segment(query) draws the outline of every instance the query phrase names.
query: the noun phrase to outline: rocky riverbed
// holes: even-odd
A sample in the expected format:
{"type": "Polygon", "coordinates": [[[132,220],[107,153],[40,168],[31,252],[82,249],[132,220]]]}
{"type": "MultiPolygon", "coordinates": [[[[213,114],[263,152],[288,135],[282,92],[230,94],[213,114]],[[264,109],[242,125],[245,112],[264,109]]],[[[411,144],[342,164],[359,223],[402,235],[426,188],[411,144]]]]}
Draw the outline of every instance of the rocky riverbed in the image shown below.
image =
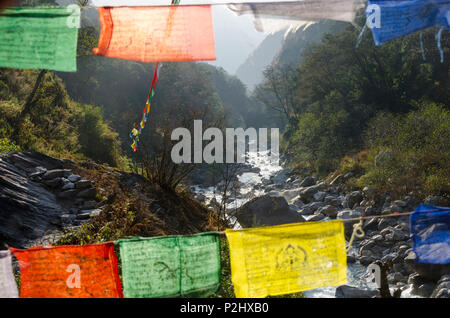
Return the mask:
{"type": "MultiPolygon", "coordinates": [[[[395,199],[386,193],[380,193],[375,189],[366,187],[360,191],[344,192],[343,184],[351,175],[340,175],[328,183],[313,177],[297,178],[292,174],[292,170],[279,167],[267,167],[267,161],[252,166],[254,171],[241,174],[238,178],[241,183],[240,191],[234,193],[231,199],[227,200],[227,213],[238,221],[236,228],[283,224],[287,223],[357,218],[363,216],[379,216],[392,213],[413,211],[420,202],[411,196],[395,199]]],[[[374,297],[380,295],[374,283],[366,283],[362,280],[366,267],[378,260],[386,264],[389,270],[387,276],[389,286],[392,291],[398,289],[402,291],[402,297],[450,297],[450,265],[436,265],[419,263],[415,261],[416,256],[412,250],[413,242],[410,235],[409,216],[367,219],[363,222],[364,237],[355,240],[347,258],[349,266],[349,283],[354,286],[343,286],[307,292],[306,296],[317,297],[374,297]]],[[[214,208],[221,199],[219,188],[221,184],[217,187],[206,187],[196,186],[191,188],[198,199],[214,208]]],[[[433,205],[442,205],[442,197],[430,197],[424,202],[433,205]]],[[[345,236],[349,239],[355,222],[346,222],[345,227],[345,236]]]]}

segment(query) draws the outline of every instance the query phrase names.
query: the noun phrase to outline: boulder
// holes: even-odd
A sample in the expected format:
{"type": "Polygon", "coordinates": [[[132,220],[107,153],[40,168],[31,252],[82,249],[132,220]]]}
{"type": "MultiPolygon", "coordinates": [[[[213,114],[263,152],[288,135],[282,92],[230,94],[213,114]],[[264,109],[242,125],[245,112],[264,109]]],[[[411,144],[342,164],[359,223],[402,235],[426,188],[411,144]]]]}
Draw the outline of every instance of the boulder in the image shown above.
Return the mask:
{"type": "Polygon", "coordinates": [[[238,209],[235,215],[239,223],[244,227],[254,227],[268,225],[277,225],[289,223],[304,222],[305,220],[299,213],[291,209],[284,197],[272,197],[268,195],[263,195],[265,196],[258,197],[248,202],[238,209]]]}
{"type": "Polygon", "coordinates": [[[355,287],[346,285],[342,285],[337,288],[335,294],[336,298],[373,298],[379,296],[379,292],[375,290],[365,290],[355,287]]]}
{"type": "Polygon", "coordinates": [[[320,213],[321,213],[328,217],[333,218],[335,218],[336,217],[338,212],[337,208],[331,205],[327,205],[323,207],[322,207],[317,210],[319,214],[320,213]]]}
{"type": "Polygon", "coordinates": [[[437,281],[441,277],[446,274],[450,272],[450,264],[433,264],[416,262],[416,255],[413,251],[409,251],[404,260],[405,265],[412,271],[417,273],[421,276],[430,280],[437,281]]]}

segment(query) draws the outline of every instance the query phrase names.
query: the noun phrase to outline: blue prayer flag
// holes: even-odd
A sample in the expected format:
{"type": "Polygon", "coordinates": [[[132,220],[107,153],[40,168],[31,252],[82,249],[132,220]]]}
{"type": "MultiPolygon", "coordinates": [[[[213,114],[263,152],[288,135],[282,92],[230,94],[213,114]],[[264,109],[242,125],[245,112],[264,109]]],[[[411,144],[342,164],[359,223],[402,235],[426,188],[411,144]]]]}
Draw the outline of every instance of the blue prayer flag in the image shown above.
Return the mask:
{"type": "Polygon", "coordinates": [[[417,257],[417,262],[436,264],[450,264],[450,208],[446,207],[438,207],[422,204],[421,203],[411,216],[411,232],[413,236],[414,244],[413,250],[417,257]]]}
{"type": "Polygon", "coordinates": [[[379,0],[369,0],[366,10],[367,26],[372,29],[372,33],[377,46],[397,38],[422,30],[435,26],[439,26],[450,29],[450,0],[379,0]]]}

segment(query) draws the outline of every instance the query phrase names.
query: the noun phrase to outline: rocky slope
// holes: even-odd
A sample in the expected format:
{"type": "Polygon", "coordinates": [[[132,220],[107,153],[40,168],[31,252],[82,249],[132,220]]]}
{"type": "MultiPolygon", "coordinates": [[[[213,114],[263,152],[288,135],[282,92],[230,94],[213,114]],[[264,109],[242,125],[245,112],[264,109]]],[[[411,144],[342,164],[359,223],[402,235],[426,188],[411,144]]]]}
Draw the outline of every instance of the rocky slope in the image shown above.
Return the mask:
{"type": "Polygon", "coordinates": [[[217,229],[215,214],[186,194],[167,191],[149,182],[142,176],[117,170],[110,167],[89,162],[79,163],[68,160],[61,160],[30,151],[0,155],[0,249],[10,246],[18,248],[23,248],[55,242],[63,231],[79,229],[82,224],[87,223],[92,225],[93,231],[111,227],[116,228],[118,234],[148,236],[178,234],[188,234],[217,229]],[[129,217],[130,205],[134,210],[134,215],[129,217]]]}

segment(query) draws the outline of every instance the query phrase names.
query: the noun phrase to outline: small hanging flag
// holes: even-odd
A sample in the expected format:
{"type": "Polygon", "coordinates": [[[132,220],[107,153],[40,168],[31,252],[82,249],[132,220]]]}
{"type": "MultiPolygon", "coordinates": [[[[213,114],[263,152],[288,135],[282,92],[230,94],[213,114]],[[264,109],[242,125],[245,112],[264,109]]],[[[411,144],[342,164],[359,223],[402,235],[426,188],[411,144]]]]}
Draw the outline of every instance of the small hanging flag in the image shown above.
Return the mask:
{"type": "Polygon", "coordinates": [[[377,0],[369,0],[366,10],[367,24],[372,30],[373,37],[376,45],[380,45],[397,38],[411,34],[415,32],[435,26],[442,26],[450,29],[450,1],[446,0],[399,0],[395,1],[377,0]]]}
{"type": "Polygon", "coordinates": [[[143,116],[141,121],[139,125],[135,125],[130,134],[130,137],[133,141],[131,147],[135,153],[138,149],[137,146],[138,142],[143,129],[144,129],[148,118],[149,110],[150,112],[151,101],[155,94],[155,87],[158,81],[160,70],[163,64],[164,63],[158,62],[156,65],[155,70],[150,89],[148,95],[145,107],[143,111],[143,116]],[[139,126],[139,130],[137,129],[139,126]]]}
{"type": "Polygon", "coordinates": [[[18,292],[16,283],[13,275],[11,259],[11,255],[8,249],[5,251],[0,251],[0,298],[18,298],[18,292]]]}
{"type": "Polygon", "coordinates": [[[78,246],[38,247],[24,250],[10,248],[19,261],[21,283],[20,288],[20,297],[25,298],[119,298],[123,297],[117,266],[117,261],[114,251],[113,243],[78,246]]]}
{"type": "Polygon", "coordinates": [[[94,54],[110,57],[146,62],[169,61],[187,61],[216,60],[211,5],[178,6],[134,7],[106,7],[98,8],[101,25],[101,31],[98,48],[94,48],[94,54]]]}
{"type": "Polygon", "coordinates": [[[418,207],[410,217],[411,225],[411,233],[413,237],[414,245],[413,250],[417,257],[416,261],[418,262],[436,264],[450,264],[450,208],[446,207],[438,207],[421,204],[418,207]]]}
{"type": "Polygon", "coordinates": [[[226,235],[229,242],[232,280],[236,297],[241,298],[257,298],[272,295],[283,295],[321,287],[342,285],[347,282],[347,273],[344,229],[342,221],[332,221],[328,222],[311,222],[247,229],[235,231],[226,229],[226,235]]]}
{"type": "Polygon", "coordinates": [[[260,32],[273,33],[285,28],[290,27],[295,30],[302,26],[307,26],[315,21],[326,19],[348,22],[353,22],[357,11],[364,7],[364,1],[358,0],[306,0],[302,1],[268,2],[234,3],[227,7],[238,15],[249,14],[253,14],[255,29],[260,32]]]}
{"type": "Polygon", "coordinates": [[[215,292],[219,286],[221,269],[220,256],[220,240],[217,233],[202,233],[197,235],[187,236],[176,236],[149,238],[135,238],[118,241],[121,256],[124,291],[124,296],[128,298],[155,297],[173,297],[178,296],[205,297],[215,292]]]}
{"type": "Polygon", "coordinates": [[[12,8],[4,10],[0,17],[0,67],[18,68],[27,69],[44,69],[69,72],[76,72],[77,37],[80,18],[80,9],[76,6],[71,6],[66,8],[60,7],[12,8]]]}

